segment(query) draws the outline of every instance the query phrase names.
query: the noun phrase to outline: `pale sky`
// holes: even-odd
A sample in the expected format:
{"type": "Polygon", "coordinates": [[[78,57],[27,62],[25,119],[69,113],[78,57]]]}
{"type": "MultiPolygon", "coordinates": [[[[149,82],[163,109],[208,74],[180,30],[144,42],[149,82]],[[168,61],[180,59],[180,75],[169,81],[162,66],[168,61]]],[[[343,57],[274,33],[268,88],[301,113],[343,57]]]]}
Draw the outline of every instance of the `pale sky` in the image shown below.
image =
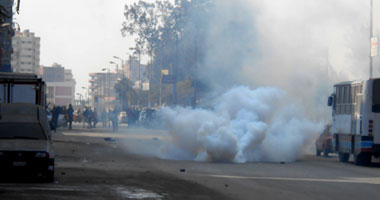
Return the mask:
{"type": "Polygon", "coordinates": [[[82,87],[88,87],[89,72],[100,72],[102,68],[106,68],[115,69],[115,65],[109,64],[110,61],[121,62],[113,58],[114,55],[124,59],[128,58],[127,52],[130,52],[129,48],[134,46],[134,40],[130,37],[123,38],[120,31],[123,20],[124,5],[133,3],[136,0],[21,0],[21,5],[20,14],[15,16],[15,21],[20,24],[21,30],[28,29],[41,39],[41,46],[40,65],[49,66],[56,62],[68,69],[72,69],[75,78],[77,82],[76,92],[85,93],[82,87]]]}
{"type": "MultiPolygon", "coordinates": [[[[41,37],[41,65],[49,66],[56,62],[68,69],[72,69],[75,78],[77,82],[77,91],[83,94],[86,92],[81,87],[88,87],[89,75],[90,72],[100,72],[102,68],[109,68],[113,71],[116,67],[108,62],[113,61],[119,62],[112,57],[117,56],[127,60],[128,56],[126,52],[131,53],[129,48],[134,46],[134,39],[130,37],[123,38],[120,31],[122,22],[125,20],[123,14],[125,4],[131,4],[139,0],[21,0],[21,5],[20,14],[15,16],[15,21],[19,23],[22,30],[28,29],[39,37],[41,37]]],[[[380,14],[375,8],[374,24],[379,24],[380,14]]],[[[263,2],[268,0],[245,0],[248,2],[263,2]]],[[[273,0],[274,5],[279,3],[283,0],[273,0]]],[[[375,28],[376,35],[380,30],[375,28]]],[[[283,9],[285,13],[290,11],[288,11],[283,9]]],[[[379,2],[380,0],[375,0],[375,2],[379,2]]],[[[358,3],[358,6],[364,4],[358,3]]],[[[273,10],[272,6],[269,10],[273,10]]]]}

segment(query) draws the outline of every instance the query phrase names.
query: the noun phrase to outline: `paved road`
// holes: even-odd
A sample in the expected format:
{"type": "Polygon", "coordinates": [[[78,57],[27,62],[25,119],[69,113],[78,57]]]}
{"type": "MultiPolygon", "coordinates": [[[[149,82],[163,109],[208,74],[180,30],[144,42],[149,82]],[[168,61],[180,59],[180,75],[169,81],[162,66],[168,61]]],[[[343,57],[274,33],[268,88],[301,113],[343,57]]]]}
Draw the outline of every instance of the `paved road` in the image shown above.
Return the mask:
{"type": "Polygon", "coordinates": [[[56,157],[56,182],[49,184],[22,181],[10,183],[0,183],[0,199],[325,199],[377,199],[380,194],[380,167],[376,164],[370,167],[361,167],[350,164],[338,163],[336,157],[325,158],[309,155],[294,163],[255,163],[241,164],[219,163],[203,163],[187,161],[162,160],[154,157],[157,153],[160,142],[168,137],[164,131],[135,129],[122,127],[119,133],[113,133],[106,129],[83,129],[78,125],[72,132],[62,129],[53,135],[56,157]],[[108,137],[115,139],[115,141],[104,141],[108,137]]]}

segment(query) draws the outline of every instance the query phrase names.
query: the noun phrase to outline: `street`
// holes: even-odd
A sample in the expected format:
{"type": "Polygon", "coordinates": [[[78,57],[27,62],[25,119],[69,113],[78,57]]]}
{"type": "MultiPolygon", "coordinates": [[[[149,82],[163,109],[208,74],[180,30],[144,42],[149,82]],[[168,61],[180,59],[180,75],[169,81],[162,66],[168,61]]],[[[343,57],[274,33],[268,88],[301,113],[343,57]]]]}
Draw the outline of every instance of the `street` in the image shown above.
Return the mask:
{"type": "Polygon", "coordinates": [[[377,199],[380,193],[378,189],[380,185],[380,167],[376,163],[369,167],[356,166],[351,163],[339,163],[335,155],[327,158],[310,155],[305,156],[295,163],[248,163],[244,164],[222,163],[206,163],[190,161],[163,160],[156,157],[161,141],[167,138],[165,131],[155,130],[145,130],[136,128],[120,127],[119,132],[113,133],[107,128],[86,129],[77,124],[71,131],[61,127],[56,133],[52,133],[56,158],[55,183],[41,183],[25,180],[0,183],[0,199],[377,199]]]}

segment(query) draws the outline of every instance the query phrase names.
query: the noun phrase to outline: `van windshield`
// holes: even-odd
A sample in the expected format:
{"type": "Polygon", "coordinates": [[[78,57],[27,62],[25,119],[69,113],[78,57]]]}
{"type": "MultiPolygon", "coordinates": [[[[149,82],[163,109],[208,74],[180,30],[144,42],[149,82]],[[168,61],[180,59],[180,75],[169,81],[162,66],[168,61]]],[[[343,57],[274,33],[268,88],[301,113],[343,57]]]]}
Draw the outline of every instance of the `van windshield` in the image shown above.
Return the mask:
{"type": "Polygon", "coordinates": [[[380,113],[380,79],[376,79],[378,80],[374,80],[373,85],[373,101],[372,112],[380,113]]]}
{"type": "Polygon", "coordinates": [[[41,140],[45,140],[47,139],[45,134],[40,124],[36,123],[0,123],[0,139],[24,139],[41,140]]]}

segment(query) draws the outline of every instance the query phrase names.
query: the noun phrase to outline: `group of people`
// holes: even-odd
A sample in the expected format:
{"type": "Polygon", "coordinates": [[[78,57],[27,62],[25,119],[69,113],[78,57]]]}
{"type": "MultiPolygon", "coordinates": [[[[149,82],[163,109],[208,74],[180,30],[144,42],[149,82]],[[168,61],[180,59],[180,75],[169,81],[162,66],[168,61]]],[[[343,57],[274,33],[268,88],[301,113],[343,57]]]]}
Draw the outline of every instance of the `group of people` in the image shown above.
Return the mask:
{"type": "Polygon", "coordinates": [[[51,118],[49,122],[49,123],[52,130],[56,131],[56,130],[60,124],[59,123],[59,118],[60,115],[64,115],[65,120],[63,124],[63,126],[67,127],[68,125],[69,129],[72,129],[72,125],[73,117],[74,110],[71,104],[66,108],[65,106],[54,106],[51,110],[47,109],[48,117],[50,114],[51,118]]]}
{"type": "Polygon", "coordinates": [[[112,123],[112,127],[114,132],[118,131],[118,127],[119,119],[118,120],[119,113],[116,108],[112,109],[108,110],[110,111],[106,111],[104,108],[101,114],[101,120],[103,124],[103,127],[110,127],[112,123]]]}
{"type": "Polygon", "coordinates": [[[50,126],[55,131],[58,126],[68,127],[68,129],[72,129],[72,123],[74,122],[83,123],[83,128],[87,127],[88,128],[96,128],[97,123],[99,122],[98,119],[100,116],[100,122],[102,122],[103,127],[111,127],[111,123],[114,132],[118,131],[118,117],[119,113],[116,108],[107,110],[104,108],[99,117],[96,108],[86,107],[82,110],[80,107],[76,112],[72,106],[71,103],[68,107],[62,106],[55,106],[51,109],[46,111],[51,115],[50,126]],[[61,118],[60,115],[64,115],[61,118]]]}
{"type": "Polygon", "coordinates": [[[85,107],[83,113],[80,108],[79,110],[78,108],[77,115],[77,122],[82,122],[83,124],[83,128],[85,128],[87,122],[87,128],[96,128],[96,126],[98,122],[97,110],[90,107],[85,107]]]}

